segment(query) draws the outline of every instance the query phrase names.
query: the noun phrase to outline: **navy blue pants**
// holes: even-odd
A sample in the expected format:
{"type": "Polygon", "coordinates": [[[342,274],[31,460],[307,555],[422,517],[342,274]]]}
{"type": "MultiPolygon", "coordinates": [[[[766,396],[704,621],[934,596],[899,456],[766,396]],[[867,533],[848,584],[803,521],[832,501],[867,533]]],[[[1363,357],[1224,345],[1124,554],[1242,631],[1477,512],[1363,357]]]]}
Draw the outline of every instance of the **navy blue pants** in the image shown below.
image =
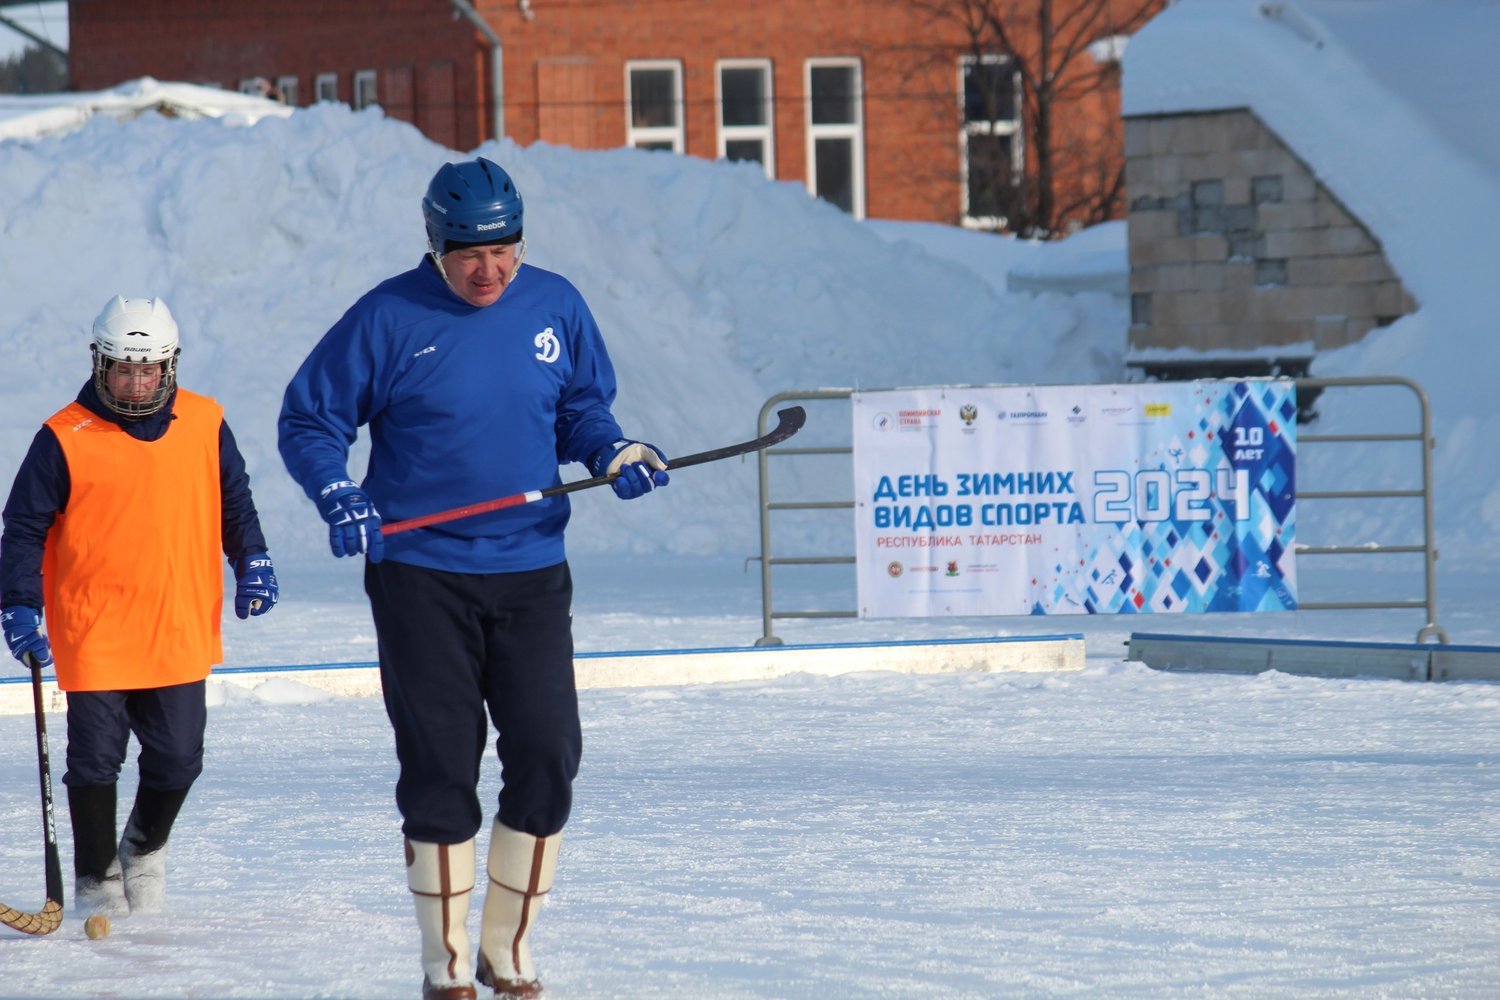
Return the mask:
{"type": "Polygon", "coordinates": [[[461,574],[387,561],[367,564],[364,581],[376,629],[384,703],[394,731],[399,770],[395,797],[407,838],[446,845],[474,838],[484,820],[477,789],[491,719],[499,733],[496,746],[502,769],[497,816],[507,827],[542,838],[561,830],[569,817],[582,740],[574,673],[571,622],[572,581],[567,563],[519,573],[461,574]]]}
{"type": "Polygon", "coordinates": [[[188,789],[202,772],[206,718],[206,680],[166,687],[126,691],[70,692],[67,696],[67,738],[65,785],[78,786],[117,784],[127,753],[129,736],[133,732],[142,747],[138,758],[140,786],[166,791],[188,789]]]}

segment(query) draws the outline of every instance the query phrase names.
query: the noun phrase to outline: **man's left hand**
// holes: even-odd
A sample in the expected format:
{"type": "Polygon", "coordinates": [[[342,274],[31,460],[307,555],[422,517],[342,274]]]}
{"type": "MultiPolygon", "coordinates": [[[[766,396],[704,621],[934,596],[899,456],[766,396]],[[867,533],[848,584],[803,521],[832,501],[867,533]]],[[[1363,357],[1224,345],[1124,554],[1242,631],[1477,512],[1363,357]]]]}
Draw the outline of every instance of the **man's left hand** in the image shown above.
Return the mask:
{"type": "Polygon", "coordinates": [[[611,484],[617,496],[623,499],[633,499],[669,482],[666,459],[660,449],[646,443],[622,439],[600,448],[589,460],[588,466],[593,476],[602,476],[618,473],[618,477],[611,484]]]}

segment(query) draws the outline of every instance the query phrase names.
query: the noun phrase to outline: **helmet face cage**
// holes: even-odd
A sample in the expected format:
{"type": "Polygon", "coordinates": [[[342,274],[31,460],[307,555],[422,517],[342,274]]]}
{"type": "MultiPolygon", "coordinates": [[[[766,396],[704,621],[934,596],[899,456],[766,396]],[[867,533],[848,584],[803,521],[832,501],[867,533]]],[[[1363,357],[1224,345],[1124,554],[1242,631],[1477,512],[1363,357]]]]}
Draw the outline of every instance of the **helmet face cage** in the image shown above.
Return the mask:
{"type": "Polygon", "coordinates": [[[161,367],[161,378],[156,388],[149,397],[139,400],[122,399],[115,396],[108,387],[108,372],[120,363],[134,364],[140,362],[123,362],[119,359],[110,357],[93,344],[94,362],[94,387],[101,401],[111,410],[127,419],[138,419],[158,412],[166,405],[176,387],[177,353],[165,361],[157,362],[161,367]]]}
{"type": "Polygon", "coordinates": [[[128,419],[138,419],[156,413],[166,406],[176,387],[177,361],[180,352],[177,326],[165,302],[159,299],[126,299],[116,295],[95,320],[91,350],[93,357],[94,387],[101,401],[114,412],[128,419]],[[142,399],[124,399],[114,394],[109,387],[110,373],[119,364],[160,366],[160,379],[150,395],[142,399]]]}
{"type": "Polygon", "coordinates": [[[515,242],[521,238],[523,218],[523,202],[509,175],[495,163],[482,157],[472,161],[444,165],[433,178],[422,201],[422,208],[431,252],[439,256],[448,251],[448,243],[475,244],[515,242]]]}

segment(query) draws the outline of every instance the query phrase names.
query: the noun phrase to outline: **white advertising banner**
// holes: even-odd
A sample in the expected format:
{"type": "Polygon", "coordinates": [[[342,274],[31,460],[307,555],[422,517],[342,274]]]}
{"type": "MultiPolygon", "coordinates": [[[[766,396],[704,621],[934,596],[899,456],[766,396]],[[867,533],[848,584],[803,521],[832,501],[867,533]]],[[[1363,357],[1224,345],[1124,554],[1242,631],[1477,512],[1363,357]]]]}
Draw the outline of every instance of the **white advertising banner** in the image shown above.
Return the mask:
{"type": "Polygon", "coordinates": [[[858,600],[861,617],[1181,612],[1294,610],[1297,606],[1294,552],[1296,385],[1290,380],[1263,379],[1078,386],[953,387],[855,392],[852,398],[858,600]]]}

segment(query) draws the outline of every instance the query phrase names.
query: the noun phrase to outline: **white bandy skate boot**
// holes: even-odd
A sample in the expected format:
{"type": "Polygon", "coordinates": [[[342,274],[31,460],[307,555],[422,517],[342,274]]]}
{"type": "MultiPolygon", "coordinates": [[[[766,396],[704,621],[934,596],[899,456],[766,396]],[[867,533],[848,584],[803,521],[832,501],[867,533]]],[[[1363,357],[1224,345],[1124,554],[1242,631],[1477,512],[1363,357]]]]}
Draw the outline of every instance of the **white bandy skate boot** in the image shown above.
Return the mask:
{"type": "Polygon", "coordinates": [[[478,965],[478,982],[492,988],[498,997],[536,997],[543,992],[531,959],[528,937],[545,894],[552,889],[562,833],[540,838],[513,830],[496,821],[490,842],[488,860],[489,884],[483,908],[478,965]]]}
{"type": "Polygon", "coordinates": [[[130,907],[126,896],[120,860],[116,858],[112,860],[102,876],[79,875],[75,877],[74,892],[74,903],[78,912],[86,915],[103,914],[109,917],[121,917],[129,914],[130,907]]]}
{"type": "Polygon", "coordinates": [[[171,829],[190,789],[162,790],[143,787],[138,788],[135,803],[120,840],[118,854],[124,882],[124,893],[132,913],[148,914],[162,912],[165,903],[166,848],[171,829]]]}
{"type": "Polygon", "coordinates": [[[475,877],[475,843],[473,839],[460,844],[446,845],[414,841],[408,838],[405,843],[408,883],[414,899],[421,938],[421,960],[424,973],[423,1000],[476,1000],[470,946],[466,925],[475,877]]]}

